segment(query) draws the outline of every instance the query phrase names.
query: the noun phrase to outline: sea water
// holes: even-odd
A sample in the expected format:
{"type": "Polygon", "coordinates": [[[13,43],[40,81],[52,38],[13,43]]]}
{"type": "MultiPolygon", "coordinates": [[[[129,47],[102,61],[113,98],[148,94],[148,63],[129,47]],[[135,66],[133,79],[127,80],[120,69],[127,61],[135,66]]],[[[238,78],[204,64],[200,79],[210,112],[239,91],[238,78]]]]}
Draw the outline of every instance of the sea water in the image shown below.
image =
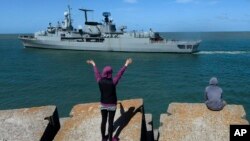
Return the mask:
{"type": "Polygon", "coordinates": [[[117,89],[117,95],[119,100],[142,98],[144,101],[146,113],[152,113],[155,127],[159,126],[159,120],[160,114],[166,112],[169,104],[172,102],[185,102],[200,103],[204,102],[204,90],[207,85],[210,78],[214,76],[218,77],[219,85],[223,90],[223,98],[230,104],[238,104],[243,105],[246,111],[248,121],[250,118],[250,37],[250,32],[219,32],[201,33],[198,32],[194,33],[160,33],[165,38],[179,40],[202,40],[199,48],[200,52],[193,54],[142,53],[130,53],[108,52],[57,50],[24,48],[15,34],[9,35],[0,35],[0,110],[18,108],[48,105],[57,105],[61,117],[68,116],[70,111],[74,105],[81,103],[98,102],[100,98],[100,94],[98,86],[95,80],[92,66],[86,64],[86,59],[94,59],[100,72],[104,66],[109,65],[113,67],[114,74],[124,65],[126,58],[132,57],[133,61],[124,74],[118,84],[117,89]]]}

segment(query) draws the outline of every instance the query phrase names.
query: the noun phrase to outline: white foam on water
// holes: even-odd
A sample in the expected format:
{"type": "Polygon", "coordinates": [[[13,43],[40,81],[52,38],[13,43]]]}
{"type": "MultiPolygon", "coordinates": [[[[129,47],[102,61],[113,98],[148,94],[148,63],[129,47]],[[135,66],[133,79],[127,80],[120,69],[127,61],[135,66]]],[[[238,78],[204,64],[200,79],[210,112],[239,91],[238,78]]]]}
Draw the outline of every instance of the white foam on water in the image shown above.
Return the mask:
{"type": "Polygon", "coordinates": [[[250,54],[250,51],[200,51],[194,54],[233,54],[231,55],[238,54],[250,54]]]}

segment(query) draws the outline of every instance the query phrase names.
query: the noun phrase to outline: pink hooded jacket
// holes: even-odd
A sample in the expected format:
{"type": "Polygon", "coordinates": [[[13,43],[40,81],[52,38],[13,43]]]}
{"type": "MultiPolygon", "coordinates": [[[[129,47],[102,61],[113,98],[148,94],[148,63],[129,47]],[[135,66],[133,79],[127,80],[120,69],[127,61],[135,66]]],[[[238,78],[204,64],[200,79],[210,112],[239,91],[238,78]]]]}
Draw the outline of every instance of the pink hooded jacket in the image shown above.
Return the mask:
{"type": "MultiPolygon", "coordinates": [[[[112,78],[112,75],[113,71],[111,66],[108,66],[104,67],[103,72],[102,70],[102,75],[100,75],[100,74],[97,67],[95,66],[94,65],[94,70],[96,81],[99,82],[101,78],[112,78]]],[[[127,67],[125,66],[123,66],[116,75],[113,79],[113,84],[116,85],[117,85],[121,77],[125,71],[127,67]]]]}

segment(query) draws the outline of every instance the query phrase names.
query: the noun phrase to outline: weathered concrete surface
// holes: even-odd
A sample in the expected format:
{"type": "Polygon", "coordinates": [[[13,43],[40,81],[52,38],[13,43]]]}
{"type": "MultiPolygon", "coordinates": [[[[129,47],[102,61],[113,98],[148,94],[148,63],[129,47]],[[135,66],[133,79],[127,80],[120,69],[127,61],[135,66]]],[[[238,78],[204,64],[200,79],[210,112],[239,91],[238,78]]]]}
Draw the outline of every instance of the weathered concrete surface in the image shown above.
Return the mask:
{"type": "Polygon", "coordinates": [[[170,114],[162,114],[160,120],[162,125],[159,129],[160,134],[159,141],[229,141],[229,124],[249,124],[247,120],[243,119],[246,114],[242,105],[226,105],[222,111],[212,111],[208,110],[205,104],[199,103],[201,104],[181,103],[171,103],[167,112],[170,114]]]}
{"type": "Polygon", "coordinates": [[[153,141],[154,139],[153,125],[153,121],[152,114],[145,114],[146,127],[147,131],[147,141],[153,141]]]}
{"type": "Polygon", "coordinates": [[[70,119],[70,117],[64,117],[59,119],[60,123],[60,126],[63,126],[65,121],[68,121],[66,120],[70,119]]]}
{"type": "Polygon", "coordinates": [[[153,132],[154,137],[154,141],[158,141],[159,139],[159,130],[158,129],[154,129],[153,132]]]}
{"type": "Polygon", "coordinates": [[[42,106],[44,107],[22,108],[24,109],[2,110],[0,112],[0,141],[48,141],[52,140],[59,129],[60,127],[58,115],[57,111],[56,106],[42,106]]]}
{"type": "MultiPolygon", "coordinates": [[[[74,106],[70,114],[71,118],[66,120],[56,136],[54,140],[57,141],[100,141],[101,139],[100,124],[101,126],[101,116],[99,107],[99,103],[89,103],[85,104],[81,104],[74,106]]],[[[126,100],[118,102],[114,123],[115,132],[113,135],[119,137],[120,141],[140,141],[141,139],[142,122],[143,114],[139,111],[142,111],[142,107],[143,103],[142,99],[135,99],[133,100],[126,100]]]]}
{"type": "Polygon", "coordinates": [[[152,118],[152,114],[147,114],[149,113],[145,114],[146,123],[147,131],[151,131],[149,132],[153,131],[153,125],[152,121],[153,123],[152,118]]]}

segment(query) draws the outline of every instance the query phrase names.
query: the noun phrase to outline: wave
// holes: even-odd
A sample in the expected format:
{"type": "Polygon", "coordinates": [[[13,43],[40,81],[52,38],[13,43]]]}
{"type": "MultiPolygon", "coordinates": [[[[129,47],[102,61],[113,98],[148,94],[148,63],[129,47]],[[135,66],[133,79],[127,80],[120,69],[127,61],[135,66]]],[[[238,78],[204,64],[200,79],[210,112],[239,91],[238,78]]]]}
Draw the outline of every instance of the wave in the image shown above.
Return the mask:
{"type": "Polygon", "coordinates": [[[231,55],[238,54],[250,54],[250,51],[200,51],[194,54],[233,54],[231,55]]]}

